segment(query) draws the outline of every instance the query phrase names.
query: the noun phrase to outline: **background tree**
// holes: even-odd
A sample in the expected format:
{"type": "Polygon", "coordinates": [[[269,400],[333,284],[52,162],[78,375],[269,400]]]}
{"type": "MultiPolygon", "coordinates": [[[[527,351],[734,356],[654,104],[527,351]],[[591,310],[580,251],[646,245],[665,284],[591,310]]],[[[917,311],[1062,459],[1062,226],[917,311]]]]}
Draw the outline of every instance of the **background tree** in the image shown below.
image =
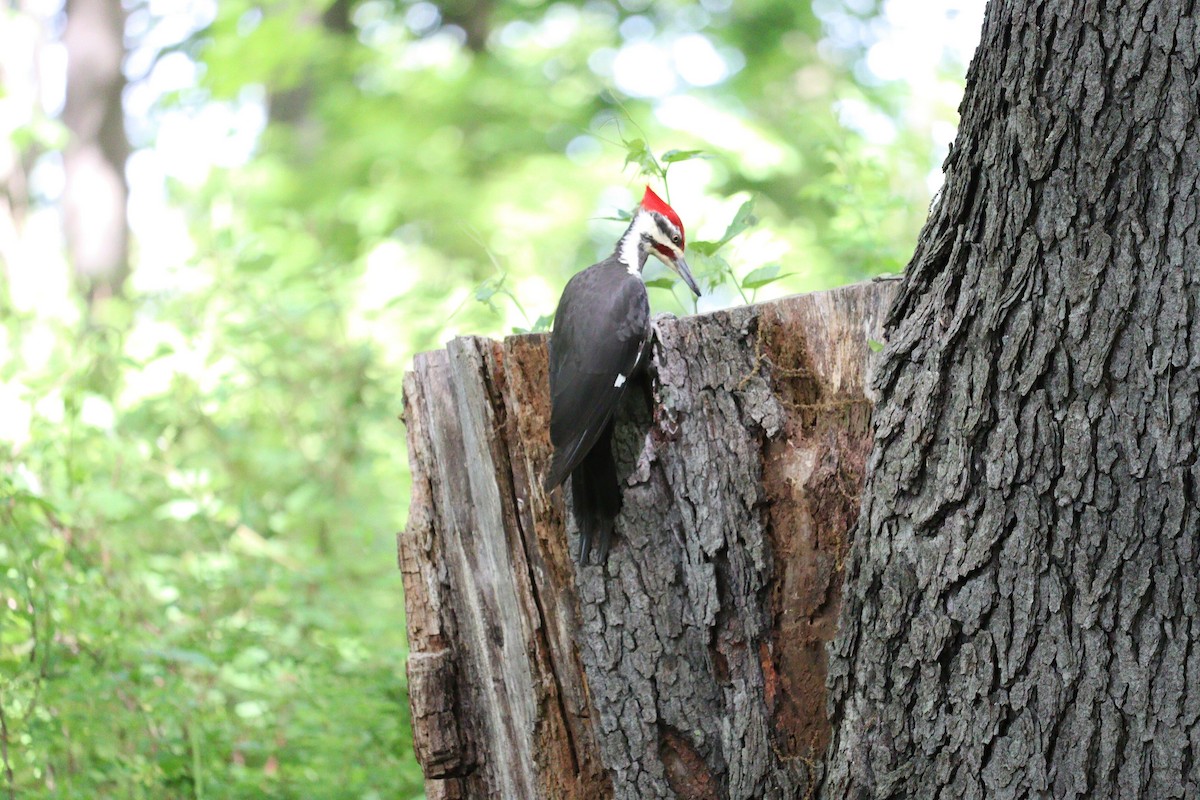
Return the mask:
{"type": "Polygon", "coordinates": [[[847,576],[846,599],[831,669],[834,733],[824,797],[954,796],[1185,797],[1200,786],[1196,637],[1198,632],[1196,454],[1200,362],[1196,361],[1198,280],[1191,254],[1197,252],[1198,70],[1199,41],[1191,2],[1086,6],[1026,0],[989,4],[980,48],[969,73],[960,131],[947,164],[947,183],[922,234],[891,316],[889,342],[876,372],[875,443],[847,576]]]}
{"type": "Polygon", "coordinates": [[[2,103],[6,113],[0,133],[0,274],[0,281],[7,286],[8,273],[21,258],[25,223],[30,203],[29,173],[42,146],[51,143],[53,126],[39,107],[38,97],[42,84],[39,60],[46,39],[45,20],[31,7],[32,3],[24,2],[0,14],[0,86],[5,87],[2,103]]]}
{"type": "Polygon", "coordinates": [[[129,268],[128,188],[124,169],[130,150],[122,101],[126,82],[123,66],[125,54],[125,13],[120,0],[69,0],[66,5],[66,24],[62,39],[67,59],[66,98],[61,117],[71,136],[62,156],[65,179],[62,201],[67,245],[78,283],[89,305],[121,293],[129,268]]]}

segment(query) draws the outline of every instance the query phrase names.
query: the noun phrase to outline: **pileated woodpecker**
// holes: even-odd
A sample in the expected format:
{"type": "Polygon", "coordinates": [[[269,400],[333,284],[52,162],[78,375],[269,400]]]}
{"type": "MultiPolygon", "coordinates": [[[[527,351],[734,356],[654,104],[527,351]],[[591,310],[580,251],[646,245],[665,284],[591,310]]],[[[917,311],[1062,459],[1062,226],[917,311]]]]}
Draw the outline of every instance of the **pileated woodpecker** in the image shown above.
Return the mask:
{"type": "Polygon", "coordinates": [[[574,275],[565,288],[556,311],[550,343],[549,378],[552,404],[550,434],[555,453],[543,486],[548,492],[571,476],[574,515],[580,532],[578,562],[586,565],[594,542],[602,564],[607,558],[614,522],[622,503],[611,445],[615,413],[632,377],[646,357],[651,333],[647,292],[640,275],[649,255],[653,255],[679,274],[697,296],[701,293],[683,256],[685,244],[684,228],[676,212],[647,187],[640,206],[611,256],[574,275]]]}

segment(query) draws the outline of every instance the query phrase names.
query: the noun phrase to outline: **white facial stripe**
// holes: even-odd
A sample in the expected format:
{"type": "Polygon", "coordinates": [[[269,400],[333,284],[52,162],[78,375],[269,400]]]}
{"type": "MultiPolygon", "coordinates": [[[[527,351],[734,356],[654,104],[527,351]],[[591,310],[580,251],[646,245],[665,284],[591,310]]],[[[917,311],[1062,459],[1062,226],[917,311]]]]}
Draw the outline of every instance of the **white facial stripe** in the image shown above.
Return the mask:
{"type": "MultiPolygon", "coordinates": [[[[639,253],[643,236],[667,248],[673,255],[674,260],[683,257],[683,250],[674,243],[669,236],[662,231],[652,213],[644,210],[639,210],[630,229],[620,243],[619,252],[619,259],[630,275],[639,276],[641,272],[639,253]]],[[[652,248],[650,252],[670,267],[672,260],[665,256],[656,248],[652,248]]],[[[668,220],[668,225],[674,227],[668,220]]]]}
{"type": "Polygon", "coordinates": [[[630,274],[636,276],[640,275],[640,266],[639,252],[641,239],[645,235],[652,235],[658,230],[657,225],[650,213],[639,210],[630,229],[621,242],[619,250],[619,259],[630,274]]]}

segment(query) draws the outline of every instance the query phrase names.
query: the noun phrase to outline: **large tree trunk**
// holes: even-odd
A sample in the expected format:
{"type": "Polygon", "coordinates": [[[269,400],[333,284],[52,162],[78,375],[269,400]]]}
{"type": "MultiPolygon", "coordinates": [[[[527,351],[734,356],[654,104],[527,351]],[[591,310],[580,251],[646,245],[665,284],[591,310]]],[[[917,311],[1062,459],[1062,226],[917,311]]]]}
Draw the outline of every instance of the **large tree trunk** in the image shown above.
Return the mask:
{"type": "Polygon", "coordinates": [[[122,104],[125,15],[120,0],[68,0],[66,27],[63,36],[67,57],[67,84],[63,120],[72,135],[64,154],[65,190],[63,203],[65,228],[68,249],[79,286],[91,307],[99,300],[120,294],[128,272],[129,240],[127,216],[128,189],[124,170],[129,151],[122,104]]]}
{"type": "Polygon", "coordinates": [[[980,48],[970,71],[959,136],[947,163],[947,179],[889,318],[889,343],[876,372],[875,438],[830,677],[833,734],[824,797],[1004,797],[1175,798],[1200,796],[1200,521],[1196,495],[1200,351],[1200,224],[1199,28],[1192,1],[1097,3],[1011,0],[989,4],[980,48]]]}
{"type": "Polygon", "coordinates": [[[701,316],[657,321],[648,400],[637,391],[618,422],[616,449],[625,500],[608,566],[577,568],[570,559],[576,532],[566,523],[562,492],[543,494],[540,480],[550,460],[545,336],[454,340],[446,350],[419,356],[404,388],[414,486],[408,528],[400,538],[410,644],[409,678],[415,742],[431,798],[799,798],[809,792],[829,735],[825,709],[825,644],[834,633],[848,532],[857,514],[871,407],[862,390],[870,347],[895,283],[878,282],[701,316]]]}

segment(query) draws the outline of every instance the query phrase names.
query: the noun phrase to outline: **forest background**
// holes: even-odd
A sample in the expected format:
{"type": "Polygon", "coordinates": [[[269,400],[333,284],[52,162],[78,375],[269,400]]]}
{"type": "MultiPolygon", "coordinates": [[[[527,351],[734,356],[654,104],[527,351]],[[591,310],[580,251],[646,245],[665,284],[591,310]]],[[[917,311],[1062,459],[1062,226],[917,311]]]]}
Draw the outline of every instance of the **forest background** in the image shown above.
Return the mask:
{"type": "Polygon", "coordinates": [[[402,594],[393,536],[404,525],[409,482],[400,413],[401,377],[413,354],[461,334],[497,335],[545,327],[565,280],[609,252],[645,182],[666,189],[688,228],[691,261],[707,293],[695,307],[662,272],[649,272],[652,310],[681,314],[829,287],[904,268],[941,177],[939,166],[954,135],[962,78],[981,26],[983,0],[662,0],[447,0],[443,2],[182,0],[19,0],[0,10],[0,755],[0,796],[122,798],[417,798],[423,790],[408,731],[402,594]],[[118,203],[86,171],[87,111],[107,115],[118,203]],[[71,95],[68,66],[105,47],[117,48],[116,90],[71,95]],[[88,241],[125,243],[98,268],[88,241]]]}

